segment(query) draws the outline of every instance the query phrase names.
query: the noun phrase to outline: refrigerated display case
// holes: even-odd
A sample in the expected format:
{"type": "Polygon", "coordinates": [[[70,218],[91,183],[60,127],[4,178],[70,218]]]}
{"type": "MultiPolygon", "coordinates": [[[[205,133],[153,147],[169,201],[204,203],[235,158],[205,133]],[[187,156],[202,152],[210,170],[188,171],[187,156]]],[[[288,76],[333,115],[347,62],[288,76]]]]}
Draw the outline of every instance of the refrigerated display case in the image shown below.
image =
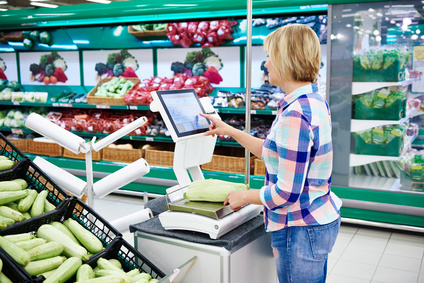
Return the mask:
{"type": "Polygon", "coordinates": [[[423,4],[419,1],[392,1],[384,2],[361,3],[332,5],[329,9],[330,33],[330,49],[329,100],[332,113],[334,157],[333,187],[337,195],[343,199],[342,217],[349,221],[354,218],[360,222],[381,226],[414,226],[413,230],[423,231],[424,223],[424,192],[421,174],[422,168],[421,156],[423,152],[416,148],[414,140],[419,136],[419,128],[424,126],[417,117],[423,114],[421,107],[421,99],[424,94],[420,66],[423,62],[419,54],[424,38],[420,33],[424,31],[423,4]]]}

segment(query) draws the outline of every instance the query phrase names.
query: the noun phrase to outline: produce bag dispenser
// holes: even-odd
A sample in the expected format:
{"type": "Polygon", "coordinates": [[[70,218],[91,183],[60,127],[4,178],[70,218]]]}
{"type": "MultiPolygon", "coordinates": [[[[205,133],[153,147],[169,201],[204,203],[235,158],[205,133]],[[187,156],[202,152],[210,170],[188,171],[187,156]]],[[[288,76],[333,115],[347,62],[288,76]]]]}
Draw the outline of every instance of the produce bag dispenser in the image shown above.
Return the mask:
{"type": "Polygon", "coordinates": [[[166,230],[190,230],[209,234],[210,238],[215,239],[258,215],[263,208],[258,205],[247,205],[234,213],[229,206],[225,206],[221,203],[195,202],[184,199],[183,195],[192,181],[205,179],[199,165],[211,162],[216,142],[217,136],[205,136],[204,133],[209,130],[210,121],[198,114],[201,113],[220,118],[207,96],[199,99],[194,89],[181,89],[177,90],[152,91],[153,100],[150,106],[151,111],[160,113],[165,124],[175,144],[173,167],[178,183],[179,184],[167,189],[167,198],[171,199],[167,204],[168,210],[158,215],[162,225],[166,230]]]}

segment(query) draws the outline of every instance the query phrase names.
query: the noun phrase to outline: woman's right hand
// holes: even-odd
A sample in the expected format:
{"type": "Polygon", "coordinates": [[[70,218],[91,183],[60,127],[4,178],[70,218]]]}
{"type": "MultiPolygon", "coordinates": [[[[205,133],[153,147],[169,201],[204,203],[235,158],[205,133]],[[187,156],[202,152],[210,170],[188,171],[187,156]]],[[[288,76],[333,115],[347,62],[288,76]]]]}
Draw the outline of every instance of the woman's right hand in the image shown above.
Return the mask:
{"type": "Polygon", "coordinates": [[[235,128],[233,128],[218,118],[206,114],[200,113],[201,116],[208,119],[211,123],[209,126],[209,131],[205,132],[205,136],[213,135],[211,136],[220,135],[226,135],[231,136],[231,130],[235,128]]]}

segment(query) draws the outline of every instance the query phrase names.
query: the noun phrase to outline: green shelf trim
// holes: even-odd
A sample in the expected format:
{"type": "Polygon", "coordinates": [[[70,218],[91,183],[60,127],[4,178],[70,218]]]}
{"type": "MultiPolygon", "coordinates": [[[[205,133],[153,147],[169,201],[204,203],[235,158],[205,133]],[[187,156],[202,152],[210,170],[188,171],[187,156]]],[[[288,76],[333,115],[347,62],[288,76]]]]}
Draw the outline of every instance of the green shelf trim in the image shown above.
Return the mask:
{"type": "Polygon", "coordinates": [[[362,201],[367,201],[371,202],[392,204],[397,205],[401,205],[424,208],[424,194],[416,194],[408,193],[401,191],[381,191],[362,189],[350,188],[334,187],[333,185],[332,189],[339,198],[352,199],[362,201]]]}

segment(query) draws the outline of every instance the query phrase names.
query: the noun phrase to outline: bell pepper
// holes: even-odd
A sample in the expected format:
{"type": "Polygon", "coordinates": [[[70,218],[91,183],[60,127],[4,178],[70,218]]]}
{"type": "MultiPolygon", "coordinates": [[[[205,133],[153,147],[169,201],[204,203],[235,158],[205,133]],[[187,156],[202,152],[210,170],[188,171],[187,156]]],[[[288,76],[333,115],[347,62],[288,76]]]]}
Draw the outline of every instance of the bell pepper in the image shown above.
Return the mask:
{"type": "Polygon", "coordinates": [[[58,80],[59,81],[65,83],[68,79],[63,70],[59,67],[57,67],[53,74],[58,80]]]}
{"type": "Polygon", "coordinates": [[[215,67],[211,66],[204,72],[203,76],[209,78],[210,82],[216,84],[218,84],[223,81],[222,77],[221,76],[218,72],[215,67]]]}

